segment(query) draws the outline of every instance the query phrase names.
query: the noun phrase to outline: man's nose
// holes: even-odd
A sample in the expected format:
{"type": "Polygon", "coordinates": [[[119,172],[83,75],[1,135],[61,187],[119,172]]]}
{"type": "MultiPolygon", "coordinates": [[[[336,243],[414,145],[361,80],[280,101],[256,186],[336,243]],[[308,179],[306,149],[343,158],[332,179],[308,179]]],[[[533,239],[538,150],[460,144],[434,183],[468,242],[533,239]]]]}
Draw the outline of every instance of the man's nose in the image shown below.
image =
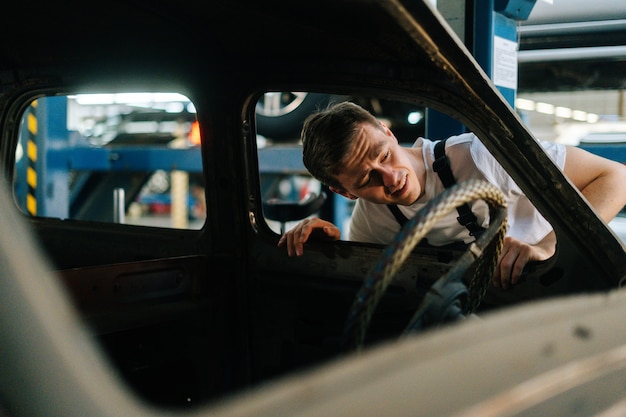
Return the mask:
{"type": "Polygon", "coordinates": [[[397,176],[394,170],[390,169],[386,168],[388,169],[381,169],[381,170],[380,174],[383,181],[384,186],[391,192],[392,192],[397,184],[397,176]]]}

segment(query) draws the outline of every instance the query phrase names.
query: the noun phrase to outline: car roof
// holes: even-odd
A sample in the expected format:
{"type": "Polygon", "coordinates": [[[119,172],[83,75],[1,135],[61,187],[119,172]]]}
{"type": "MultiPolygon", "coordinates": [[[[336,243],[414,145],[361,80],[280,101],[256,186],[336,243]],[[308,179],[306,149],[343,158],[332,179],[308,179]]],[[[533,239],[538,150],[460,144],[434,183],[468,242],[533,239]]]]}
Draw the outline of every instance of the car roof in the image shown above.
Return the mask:
{"type": "MultiPolygon", "coordinates": [[[[61,3],[40,1],[12,4],[2,15],[2,29],[6,36],[2,46],[2,66],[78,65],[87,62],[112,64],[112,58],[123,59],[127,65],[151,55],[158,56],[165,49],[176,53],[174,61],[183,61],[187,54],[202,53],[203,45],[216,56],[213,66],[228,65],[238,61],[244,63],[248,58],[273,59],[341,58],[356,59],[373,56],[401,62],[415,61],[416,57],[404,53],[413,48],[406,35],[399,30],[393,18],[382,13],[381,5],[388,2],[362,1],[333,1],[299,2],[271,1],[257,2],[245,0],[213,1],[207,8],[204,2],[163,0],[156,2],[139,0],[130,2],[114,1],[104,6],[94,1],[70,7],[61,3]],[[146,47],[137,49],[142,44],[146,47]]],[[[420,2],[406,3],[424,13],[429,12],[420,2]]]]}

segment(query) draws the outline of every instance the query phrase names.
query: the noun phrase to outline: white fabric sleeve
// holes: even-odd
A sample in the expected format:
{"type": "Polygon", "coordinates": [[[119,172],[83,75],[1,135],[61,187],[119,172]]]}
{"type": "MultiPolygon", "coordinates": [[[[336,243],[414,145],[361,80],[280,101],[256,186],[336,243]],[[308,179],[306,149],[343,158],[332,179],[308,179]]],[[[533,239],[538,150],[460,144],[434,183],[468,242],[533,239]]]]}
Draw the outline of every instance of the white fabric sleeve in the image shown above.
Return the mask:
{"type": "MultiPolygon", "coordinates": [[[[552,230],[552,226],[538,211],[510,176],[489,152],[479,140],[474,140],[471,149],[472,156],[477,166],[487,180],[501,189],[507,199],[509,208],[508,217],[509,229],[507,235],[514,237],[530,244],[536,244],[541,240],[552,230]]],[[[548,142],[541,142],[542,146],[560,169],[564,168],[566,149],[564,145],[548,142]]]]}

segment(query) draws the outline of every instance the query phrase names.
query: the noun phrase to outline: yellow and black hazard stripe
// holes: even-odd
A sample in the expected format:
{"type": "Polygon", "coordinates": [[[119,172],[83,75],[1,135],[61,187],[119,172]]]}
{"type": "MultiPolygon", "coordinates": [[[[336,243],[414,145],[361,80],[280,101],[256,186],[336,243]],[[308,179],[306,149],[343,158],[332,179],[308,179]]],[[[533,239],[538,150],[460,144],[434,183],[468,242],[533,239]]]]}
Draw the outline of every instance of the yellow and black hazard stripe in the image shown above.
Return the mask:
{"type": "Polygon", "coordinates": [[[31,104],[27,111],[27,118],[26,122],[27,126],[26,150],[27,162],[27,176],[26,174],[27,184],[26,207],[28,213],[32,216],[37,216],[37,201],[36,197],[37,181],[37,157],[38,153],[36,140],[38,128],[38,123],[36,115],[37,102],[35,99],[31,104]]]}

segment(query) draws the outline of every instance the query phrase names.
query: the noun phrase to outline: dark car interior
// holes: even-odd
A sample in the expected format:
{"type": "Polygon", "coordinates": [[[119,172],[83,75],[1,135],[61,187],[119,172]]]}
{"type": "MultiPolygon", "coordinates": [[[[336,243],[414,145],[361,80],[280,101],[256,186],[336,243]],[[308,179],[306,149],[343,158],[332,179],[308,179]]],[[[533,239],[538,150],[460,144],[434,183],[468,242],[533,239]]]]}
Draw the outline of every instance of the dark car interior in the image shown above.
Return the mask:
{"type": "MultiPolygon", "coordinates": [[[[488,314],[527,301],[562,295],[607,291],[618,287],[626,272],[626,253],[622,245],[548,157],[458,39],[426,1],[334,1],[300,2],[231,0],[218,2],[118,0],[105,4],[86,2],[72,6],[46,1],[14,2],[0,12],[0,151],[2,171],[21,220],[46,259],[45,267],[61,284],[89,334],[128,389],[151,406],[178,409],[213,403],[276,379],[343,357],[346,322],[358,292],[392,248],[346,240],[308,243],[303,257],[292,258],[276,244],[286,224],[311,215],[337,219],[337,208],[348,211],[351,207],[307,176],[294,126],[269,126],[257,104],[276,92],[304,92],[318,98],[317,107],[343,98],[360,102],[393,124],[408,144],[425,133],[424,119],[407,126],[395,123],[397,114],[440,112],[476,134],[553,226],[559,241],[555,257],[529,268],[525,283],[509,293],[492,289],[478,295],[477,314],[488,314]],[[20,195],[36,188],[26,182],[28,144],[20,160],[16,151],[27,138],[29,108],[80,95],[124,94],[166,92],[184,95],[194,105],[194,113],[175,120],[188,133],[197,120],[202,144],[173,145],[179,133],[126,134],[96,145],[87,133],[64,125],[62,134],[42,115],[39,119],[40,134],[47,131],[49,183],[39,178],[39,212],[31,211],[27,195],[21,204],[20,195]],[[127,218],[138,201],[154,210],[174,211],[174,203],[164,197],[163,190],[172,191],[178,173],[203,192],[186,206],[184,226],[133,224],[114,218],[114,190],[124,189],[120,203],[127,218]],[[155,172],[165,171],[169,185],[139,201],[155,172]],[[64,212],[57,197],[75,204],[64,212]],[[189,214],[199,205],[206,206],[201,215],[189,214]]],[[[361,333],[360,348],[399,338],[425,296],[418,288],[428,288],[454,268],[479,269],[464,249],[414,246],[395,271],[361,333]]],[[[103,104],[89,108],[105,123],[103,104]]],[[[162,113],[156,112],[140,123],[153,125],[162,113]]],[[[20,414],[11,402],[7,415],[20,414]]],[[[484,240],[485,254],[494,245],[484,240]]]]}

